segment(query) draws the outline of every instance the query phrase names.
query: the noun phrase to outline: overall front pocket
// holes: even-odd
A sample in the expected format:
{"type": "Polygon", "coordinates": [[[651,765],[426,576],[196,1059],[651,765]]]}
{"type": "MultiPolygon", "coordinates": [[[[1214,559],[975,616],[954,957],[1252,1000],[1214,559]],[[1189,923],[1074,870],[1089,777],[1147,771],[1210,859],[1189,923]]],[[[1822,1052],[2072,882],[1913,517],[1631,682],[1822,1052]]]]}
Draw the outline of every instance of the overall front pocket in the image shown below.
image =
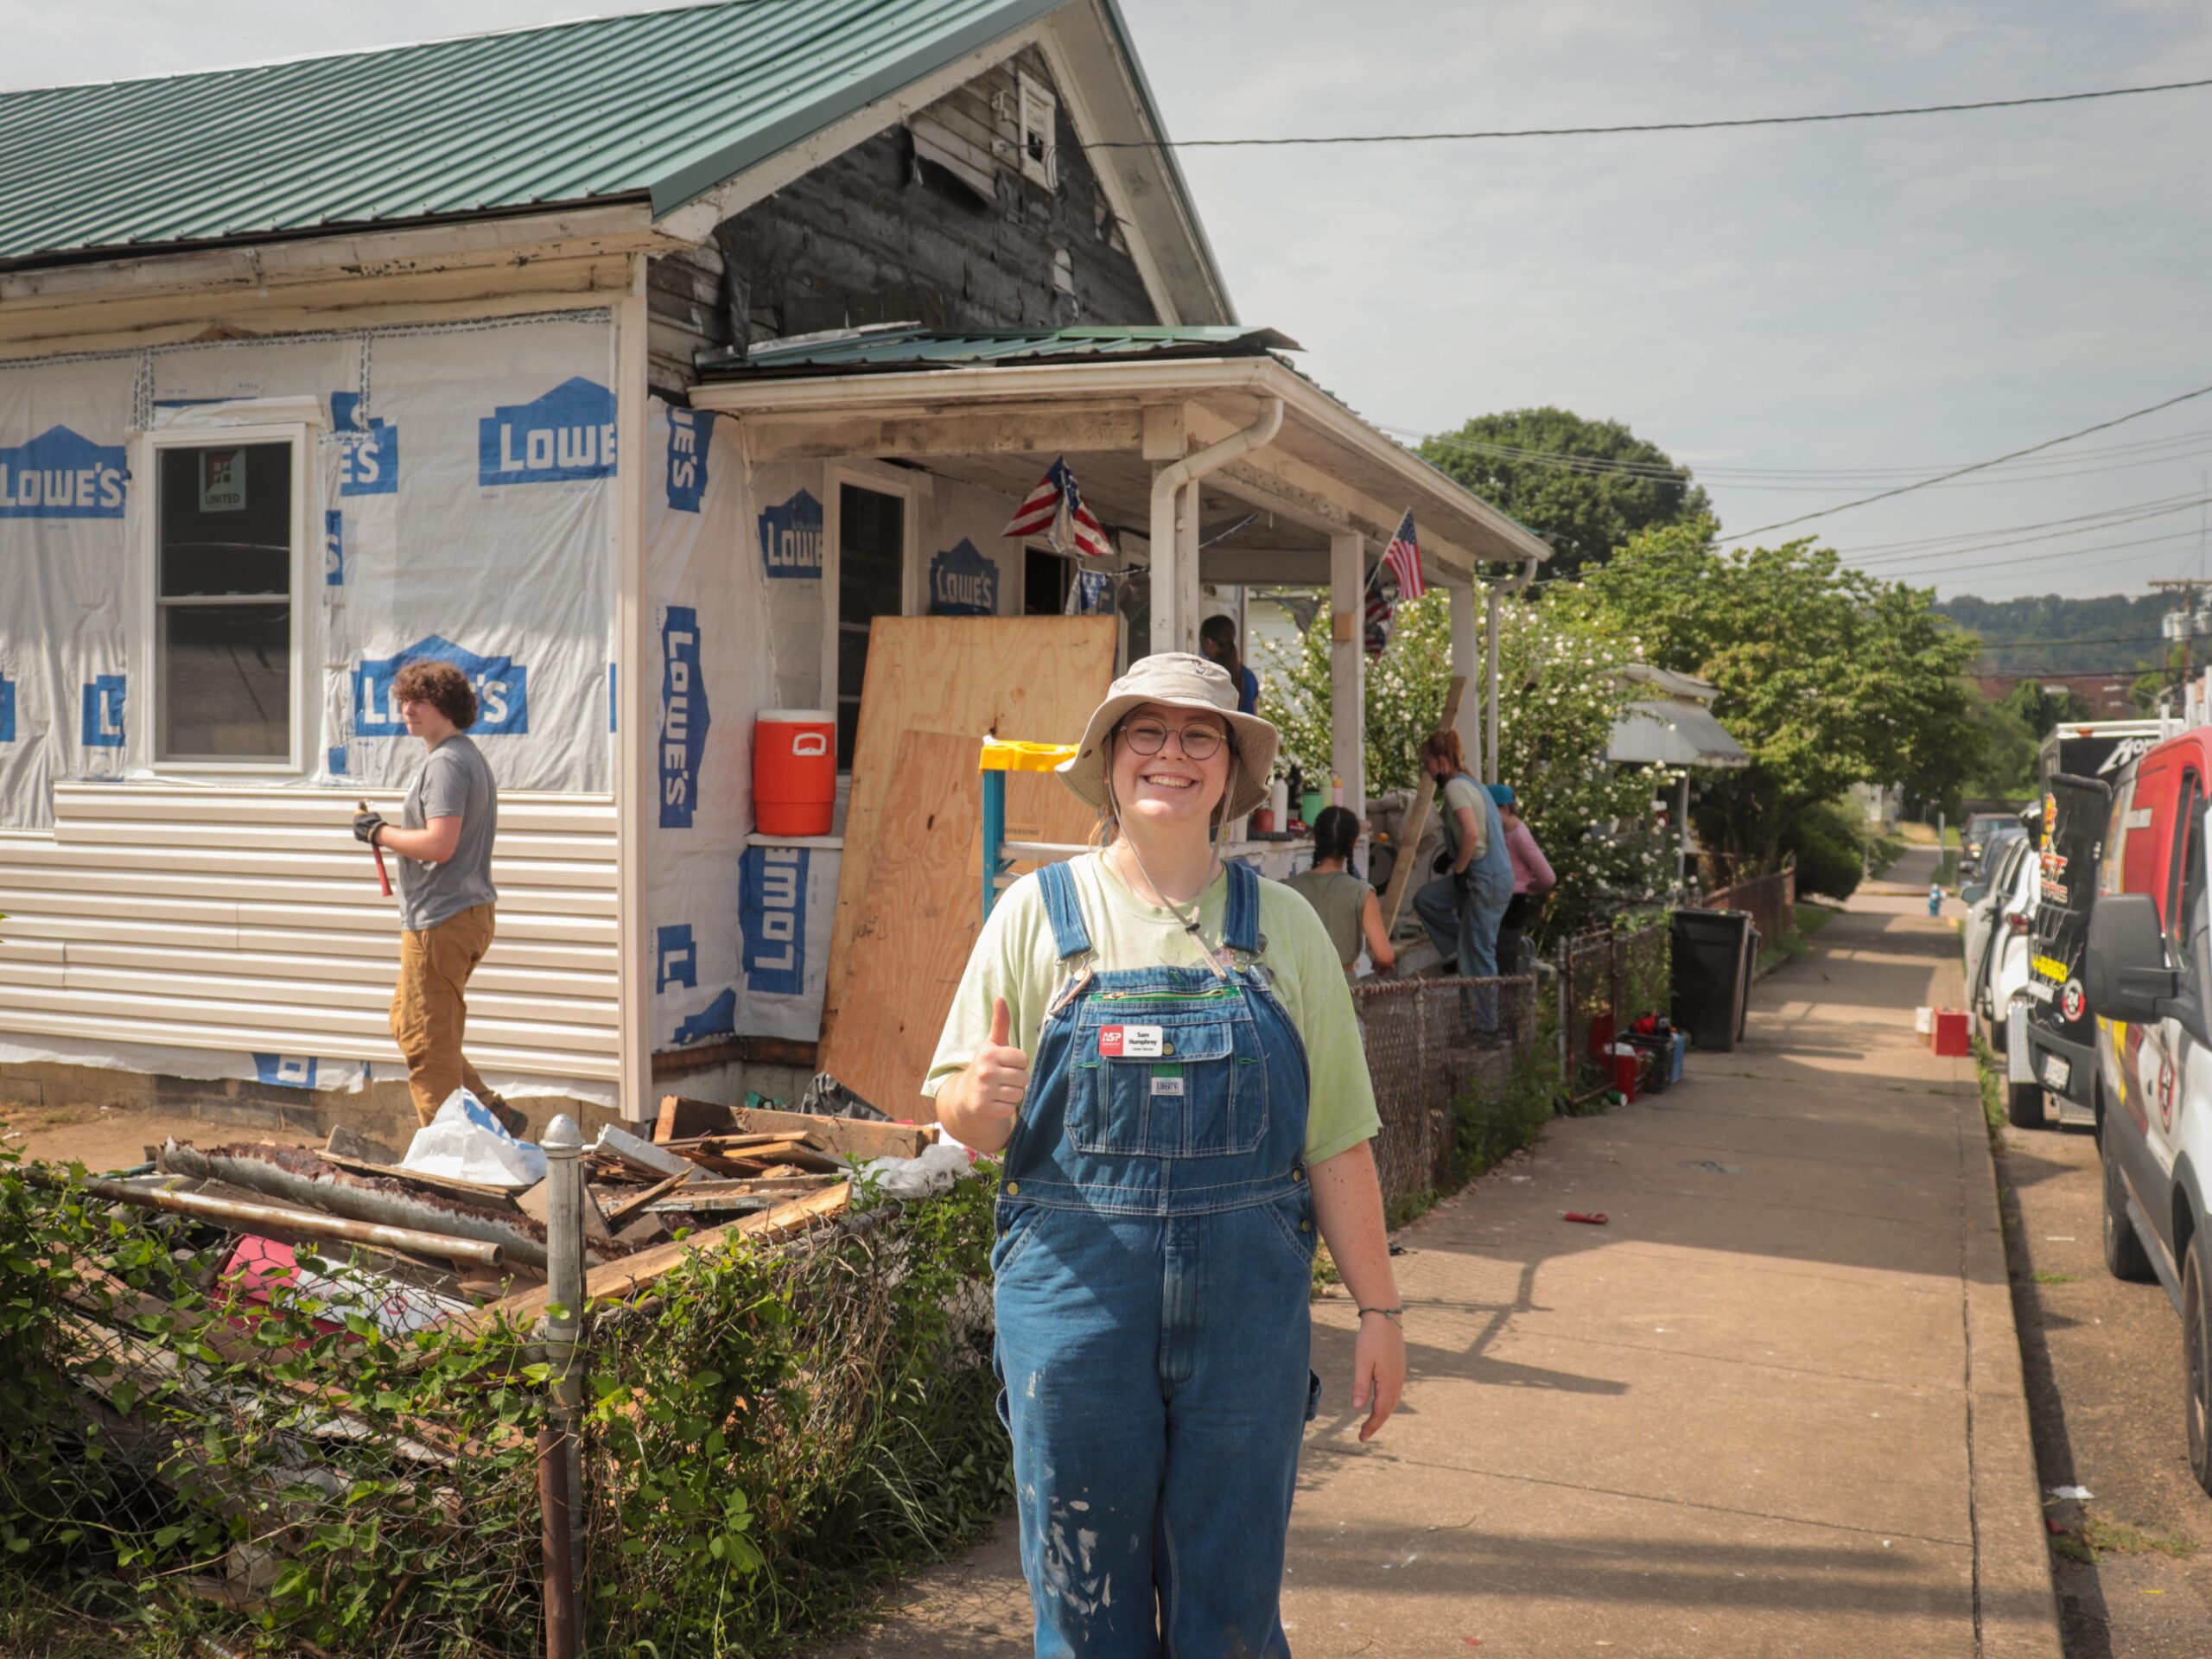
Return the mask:
{"type": "Polygon", "coordinates": [[[1173,1157],[1207,1156],[1251,1152],[1264,1136],[1268,1118],[1267,1073],[1251,1020],[1133,1011],[1124,1018],[1085,1027],[1073,1072],[1069,1126],[1070,1142],[1077,1152],[1173,1157]]]}

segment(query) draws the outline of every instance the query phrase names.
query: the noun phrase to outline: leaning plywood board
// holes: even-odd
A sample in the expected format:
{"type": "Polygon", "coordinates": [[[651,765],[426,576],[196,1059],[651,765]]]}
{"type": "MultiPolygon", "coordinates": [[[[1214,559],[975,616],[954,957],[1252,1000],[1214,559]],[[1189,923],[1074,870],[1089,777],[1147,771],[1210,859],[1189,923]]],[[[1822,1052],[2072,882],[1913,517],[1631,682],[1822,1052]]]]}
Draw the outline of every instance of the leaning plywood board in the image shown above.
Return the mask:
{"type": "Polygon", "coordinates": [[[876,853],[848,960],[848,1014],[822,1042],[821,1067],[893,1117],[934,1118],[931,1104],[918,1093],[981,924],[981,812],[972,739],[909,731],[898,746],[898,787],[880,818],[876,853]]]}
{"type": "MultiPolygon", "coordinates": [[[[1118,629],[1112,617],[970,618],[882,617],[873,624],[857,734],[822,1016],[822,1039],[825,1052],[849,1001],[847,986],[855,935],[866,908],[883,813],[911,785],[896,769],[900,740],[908,732],[957,736],[969,746],[965,765],[969,786],[979,789],[975,766],[983,736],[1073,744],[1112,680],[1118,629]]],[[[1052,779],[1020,791],[1010,790],[1010,817],[1024,830],[1033,815],[1048,839],[1079,840],[1091,821],[1052,779]]],[[[980,844],[970,885],[980,910],[980,844]]]]}
{"type": "MultiPolygon", "coordinates": [[[[1414,881],[1416,858],[1437,791],[1433,779],[1424,773],[1403,823],[1390,879],[1381,903],[1382,925],[1387,937],[1394,930],[1406,899],[1414,881]]],[[[1467,680],[1463,677],[1454,677],[1450,683],[1444,713],[1438,729],[1450,730],[1455,726],[1467,680]]]]}

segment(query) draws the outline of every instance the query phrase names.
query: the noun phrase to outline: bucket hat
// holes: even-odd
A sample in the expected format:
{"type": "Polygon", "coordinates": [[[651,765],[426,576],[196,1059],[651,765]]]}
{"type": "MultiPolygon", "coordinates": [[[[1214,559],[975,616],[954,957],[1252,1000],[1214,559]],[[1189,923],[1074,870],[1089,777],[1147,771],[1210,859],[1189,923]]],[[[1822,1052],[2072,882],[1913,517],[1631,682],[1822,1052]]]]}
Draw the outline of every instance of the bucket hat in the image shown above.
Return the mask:
{"type": "Polygon", "coordinates": [[[1179,652],[1156,654],[1141,658],[1110,685],[1107,697],[1090,715],[1075,756],[1055,768],[1071,791],[1103,814],[1110,814],[1107,753],[1113,733],[1130,711],[1147,703],[1190,709],[1220,715],[1230,729],[1231,766],[1224,803],[1224,821],[1239,818],[1265,802],[1280,741],[1277,728],[1265,719],[1237,712],[1237,693],[1225,669],[1199,656],[1179,652]]]}

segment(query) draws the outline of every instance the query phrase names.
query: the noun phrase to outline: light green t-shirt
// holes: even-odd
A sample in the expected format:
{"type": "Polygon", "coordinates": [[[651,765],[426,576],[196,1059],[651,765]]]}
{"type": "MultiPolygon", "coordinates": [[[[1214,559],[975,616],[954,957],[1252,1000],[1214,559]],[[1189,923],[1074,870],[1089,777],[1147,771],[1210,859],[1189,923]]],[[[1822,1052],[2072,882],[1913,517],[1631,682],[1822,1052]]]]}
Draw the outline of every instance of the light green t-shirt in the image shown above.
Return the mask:
{"type": "MultiPolygon", "coordinates": [[[[1357,1017],[1335,948],[1311,905],[1287,887],[1262,879],[1259,923],[1265,946],[1261,960],[1273,978],[1273,989],[1304,1040],[1311,1078],[1306,1150],[1309,1167],[1373,1137],[1381,1127],[1357,1017]]],[[[1014,883],[994,908],[966,967],[921,1092],[931,1097],[970,1063],[989,1031],[995,998],[1007,999],[1014,1044],[1033,1057],[1046,1010],[1065,981],[1039,881],[1033,874],[1014,883]]],[[[1141,902],[1097,854],[1070,861],[1098,971],[1163,966],[1204,966],[1201,950],[1169,910],[1141,902]]],[[[1201,932],[1209,945],[1219,945],[1229,881],[1224,872],[1211,885],[1201,906],[1201,932]]]]}
{"type": "Polygon", "coordinates": [[[1455,860],[1459,852],[1459,825],[1456,810],[1463,806],[1472,810],[1475,826],[1474,846],[1470,862],[1481,858],[1487,850],[1484,843],[1486,828],[1480,786],[1464,775],[1455,775],[1443,785],[1440,812],[1446,836],[1455,860]]]}

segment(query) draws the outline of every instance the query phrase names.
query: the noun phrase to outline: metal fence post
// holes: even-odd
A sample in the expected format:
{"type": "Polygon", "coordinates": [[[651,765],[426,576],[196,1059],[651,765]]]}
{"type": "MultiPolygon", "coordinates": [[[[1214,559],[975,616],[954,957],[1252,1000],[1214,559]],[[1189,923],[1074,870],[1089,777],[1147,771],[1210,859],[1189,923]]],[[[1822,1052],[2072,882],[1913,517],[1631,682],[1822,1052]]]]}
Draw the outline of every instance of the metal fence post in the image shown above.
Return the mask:
{"type": "Polygon", "coordinates": [[[580,1161],[582,1142],[578,1125],[564,1113],[555,1117],[540,1143],[548,1159],[548,1309],[538,1332],[550,1369],[549,1432],[539,1439],[541,1493],[556,1495],[544,1503],[546,1644],[547,1659],[575,1659],[581,1648],[578,1598],[582,1535],[573,1518],[582,1500],[580,1432],[583,1396],[582,1327],[583,1287],[582,1205],[587,1200],[580,1161]],[[546,1468],[548,1460],[557,1462],[557,1471],[546,1468]]]}

